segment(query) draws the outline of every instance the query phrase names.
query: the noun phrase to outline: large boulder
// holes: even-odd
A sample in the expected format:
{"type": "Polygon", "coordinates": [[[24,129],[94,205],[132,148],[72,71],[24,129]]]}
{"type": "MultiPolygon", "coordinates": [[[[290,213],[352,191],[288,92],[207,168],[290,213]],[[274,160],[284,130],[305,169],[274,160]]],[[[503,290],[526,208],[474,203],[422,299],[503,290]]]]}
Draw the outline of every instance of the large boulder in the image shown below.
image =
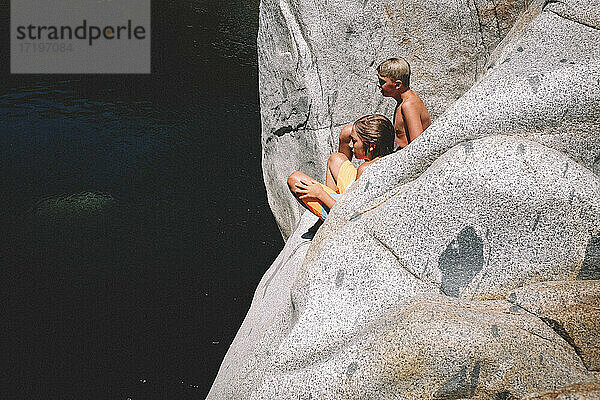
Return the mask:
{"type": "Polygon", "coordinates": [[[340,199],[305,251],[302,235],[312,221],[304,222],[287,243],[284,256],[271,267],[257,291],[251,310],[228,352],[208,399],[275,399],[300,398],[339,399],[458,398],[507,399],[537,393],[530,398],[594,398],[598,388],[597,293],[600,276],[600,60],[599,2],[568,1],[533,3],[490,57],[483,77],[410,146],[373,164],[340,199]]]}
{"type": "Polygon", "coordinates": [[[358,1],[336,0],[313,2],[298,0],[261,0],[258,38],[260,95],[262,123],[263,171],[269,202],[284,238],[288,237],[297,225],[301,210],[287,189],[286,177],[295,170],[300,170],[319,179],[324,178],[326,159],[337,148],[339,132],[342,126],[367,113],[380,112],[391,117],[395,101],[383,98],[376,86],[376,65],[390,56],[404,56],[411,64],[413,72],[410,85],[422,96],[434,120],[474,84],[478,75],[485,71],[485,65],[492,51],[510,29],[528,0],[410,0],[358,1]]]}
{"type": "Polygon", "coordinates": [[[594,377],[587,371],[571,348],[542,321],[505,301],[472,302],[455,300],[442,296],[428,298],[417,297],[408,305],[389,310],[383,318],[373,321],[367,330],[360,331],[347,343],[326,356],[321,353],[319,361],[307,368],[300,365],[290,368],[276,363],[269,370],[260,386],[250,393],[250,399],[290,399],[292,394],[301,399],[456,399],[465,398],[506,399],[512,396],[517,398],[541,388],[555,390],[575,382],[595,382],[594,377]]]}

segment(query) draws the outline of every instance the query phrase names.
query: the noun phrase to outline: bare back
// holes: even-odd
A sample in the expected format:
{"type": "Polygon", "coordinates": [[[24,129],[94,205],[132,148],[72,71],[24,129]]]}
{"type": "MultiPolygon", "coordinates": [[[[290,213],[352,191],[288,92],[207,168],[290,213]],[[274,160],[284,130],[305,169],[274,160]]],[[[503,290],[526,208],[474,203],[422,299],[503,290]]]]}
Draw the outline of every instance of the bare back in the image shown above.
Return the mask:
{"type": "Polygon", "coordinates": [[[395,132],[395,148],[404,148],[415,139],[426,129],[431,125],[431,121],[429,113],[425,105],[417,93],[412,90],[407,90],[403,95],[402,102],[398,103],[395,110],[393,123],[395,132]]]}

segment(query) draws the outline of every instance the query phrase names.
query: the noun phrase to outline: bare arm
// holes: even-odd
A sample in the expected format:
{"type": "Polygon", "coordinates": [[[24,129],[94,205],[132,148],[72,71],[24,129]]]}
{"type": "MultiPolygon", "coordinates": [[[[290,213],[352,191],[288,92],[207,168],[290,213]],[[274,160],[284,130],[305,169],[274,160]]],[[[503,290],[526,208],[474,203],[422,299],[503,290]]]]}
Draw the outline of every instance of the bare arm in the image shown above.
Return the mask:
{"type": "Polygon", "coordinates": [[[357,172],[356,181],[360,177],[366,168],[371,162],[365,162],[358,167],[357,172]]]}
{"type": "Polygon", "coordinates": [[[359,178],[367,167],[382,157],[378,157],[372,160],[368,161],[367,161],[362,164],[358,167],[357,172],[356,181],[359,178]]]}
{"type": "Polygon", "coordinates": [[[401,109],[408,132],[409,138],[411,142],[417,138],[424,130],[421,121],[420,111],[418,106],[414,102],[402,103],[401,109]]]}

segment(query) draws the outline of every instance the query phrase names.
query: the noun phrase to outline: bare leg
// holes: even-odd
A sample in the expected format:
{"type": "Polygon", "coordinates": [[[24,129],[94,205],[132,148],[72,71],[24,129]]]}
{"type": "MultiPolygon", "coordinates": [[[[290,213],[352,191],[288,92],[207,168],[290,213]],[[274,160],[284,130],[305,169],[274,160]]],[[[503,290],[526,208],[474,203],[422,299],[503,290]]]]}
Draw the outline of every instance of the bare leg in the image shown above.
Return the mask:
{"type": "Polygon", "coordinates": [[[296,171],[290,175],[287,182],[290,190],[296,199],[302,206],[310,211],[317,216],[322,219],[324,205],[320,200],[316,199],[308,198],[300,199],[301,194],[298,193],[298,189],[297,184],[301,181],[305,181],[314,180],[307,175],[298,171],[296,171]]]}
{"type": "Polygon", "coordinates": [[[353,155],[352,150],[350,147],[351,135],[352,130],[354,126],[350,124],[343,127],[340,133],[339,138],[339,146],[338,151],[346,156],[347,160],[352,160],[353,155]]]}
{"type": "Polygon", "coordinates": [[[341,166],[345,161],[349,161],[346,155],[342,153],[333,153],[329,158],[327,162],[326,183],[327,186],[334,190],[338,189],[337,188],[337,180],[341,166]]]}
{"type": "Polygon", "coordinates": [[[288,178],[287,183],[289,188],[291,192],[303,207],[307,208],[305,203],[299,199],[300,194],[296,192],[297,188],[296,183],[298,183],[302,180],[306,181],[313,180],[312,178],[305,174],[298,171],[294,171],[288,178]]]}

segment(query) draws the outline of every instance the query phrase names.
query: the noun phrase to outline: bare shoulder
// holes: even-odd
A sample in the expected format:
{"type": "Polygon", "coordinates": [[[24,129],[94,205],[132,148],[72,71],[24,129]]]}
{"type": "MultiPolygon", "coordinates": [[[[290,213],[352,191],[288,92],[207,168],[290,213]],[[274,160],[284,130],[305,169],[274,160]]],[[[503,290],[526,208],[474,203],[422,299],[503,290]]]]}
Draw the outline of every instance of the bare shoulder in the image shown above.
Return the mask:
{"type": "Polygon", "coordinates": [[[367,161],[360,165],[357,170],[357,175],[359,175],[363,173],[366,168],[366,167],[372,163],[372,161],[367,161]]]}
{"type": "Polygon", "coordinates": [[[418,112],[420,116],[423,128],[424,129],[428,128],[431,124],[431,120],[428,109],[425,104],[421,98],[417,93],[413,91],[414,96],[411,96],[411,99],[414,105],[412,106],[415,113],[418,112]]]}
{"type": "Polygon", "coordinates": [[[411,96],[401,103],[401,109],[404,111],[414,109],[420,109],[424,104],[423,102],[416,92],[412,91],[411,92],[411,96]]]}
{"type": "Polygon", "coordinates": [[[431,123],[429,113],[423,101],[415,91],[411,91],[411,96],[407,99],[401,105],[401,110],[404,116],[408,118],[416,117],[420,118],[423,125],[423,129],[426,129],[431,123]]]}
{"type": "Polygon", "coordinates": [[[401,111],[404,117],[404,118],[408,118],[415,117],[419,116],[423,107],[422,102],[418,99],[411,98],[404,101],[401,105],[401,111]]]}
{"type": "Polygon", "coordinates": [[[357,172],[356,179],[359,179],[362,174],[368,165],[370,165],[370,162],[365,162],[358,167],[357,172]]]}
{"type": "Polygon", "coordinates": [[[379,157],[372,160],[368,161],[365,162],[360,165],[357,170],[357,179],[359,178],[367,167],[379,159],[381,157],[379,157]]]}

